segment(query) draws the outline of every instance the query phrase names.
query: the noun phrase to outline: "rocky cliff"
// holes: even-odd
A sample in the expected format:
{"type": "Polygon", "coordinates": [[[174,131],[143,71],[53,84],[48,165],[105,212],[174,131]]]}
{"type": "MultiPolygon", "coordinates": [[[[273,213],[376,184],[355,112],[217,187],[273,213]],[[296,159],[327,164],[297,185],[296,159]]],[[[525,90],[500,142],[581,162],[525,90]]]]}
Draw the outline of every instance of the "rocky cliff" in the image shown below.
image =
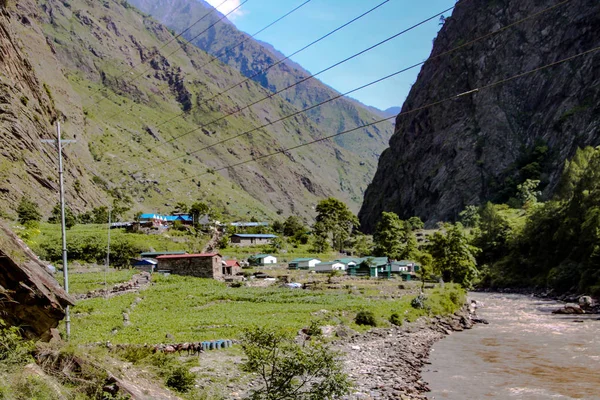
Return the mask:
{"type": "Polygon", "coordinates": [[[0,318],[9,324],[20,327],[26,338],[48,340],[50,336],[50,329],[55,328],[65,315],[65,306],[74,304],[74,300],[62,289],[46,269],[46,267],[4,224],[0,223],[0,318]]]}
{"type": "MultiPolygon", "coordinates": [[[[380,159],[376,176],[366,192],[363,206],[359,214],[362,226],[368,231],[373,229],[382,211],[393,211],[405,218],[416,215],[429,222],[454,219],[465,206],[490,200],[504,202],[516,195],[516,186],[526,179],[540,179],[545,198],[553,194],[565,159],[573,155],[577,147],[600,145],[600,51],[557,66],[414,113],[398,116],[394,135],[380,159]]],[[[438,34],[430,58],[424,65],[402,109],[408,111],[592,49],[600,45],[600,4],[597,0],[545,1],[523,0],[505,0],[485,1],[461,0],[438,34]],[[560,3],[564,4],[477,43],[445,56],[437,57],[441,53],[560,3]]]]}

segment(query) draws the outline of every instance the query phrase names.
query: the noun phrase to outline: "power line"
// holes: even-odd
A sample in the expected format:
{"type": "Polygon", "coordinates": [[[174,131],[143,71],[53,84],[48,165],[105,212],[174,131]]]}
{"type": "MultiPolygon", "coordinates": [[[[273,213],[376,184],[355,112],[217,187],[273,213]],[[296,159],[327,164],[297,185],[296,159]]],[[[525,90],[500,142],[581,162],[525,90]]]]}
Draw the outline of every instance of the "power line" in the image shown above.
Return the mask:
{"type": "MultiPolygon", "coordinates": [[[[197,20],[191,25],[186,28],[181,32],[175,36],[157,50],[157,52],[151,57],[135,65],[125,72],[114,78],[119,79],[128,74],[134,70],[139,66],[144,64],[154,59],[160,52],[164,48],[179,38],[188,31],[194,26],[213,13],[217,11],[217,8],[224,4],[230,0],[225,0],[209,12],[205,14],[197,20]]],[[[96,90],[88,96],[92,98],[96,93],[106,89],[106,87],[103,87],[96,90]]],[[[145,50],[148,51],[148,49],[144,46],[145,50]]]]}
{"type": "MultiPolygon", "coordinates": [[[[239,107],[235,110],[223,116],[195,128],[178,136],[165,141],[164,143],[168,143],[179,139],[190,134],[227,118],[239,112],[247,109],[259,103],[298,85],[314,78],[334,68],[349,61],[374,49],[410,31],[440,16],[455,8],[453,6],[434,15],[410,27],[405,29],[400,32],[377,43],[334,64],[314,74],[313,74],[283,88],[245,106],[239,107]]],[[[160,124],[159,127],[179,117],[184,114],[180,114],[160,124]]]]}
{"type": "MultiPolygon", "coordinates": [[[[528,75],[572,60],[576,58],[590,54],[600,50],[600,46],[591,49],[575,55],[513,76],[464,92],[457,94],[435,102],[429,103],[420,107],[410,110],[401,112],[396,116],[385,118],[354,128],[318,139],[261,156],[252,158],[238,163],[215,169],[212,171],[219,171],[240,166],[251,162],[255,162],[263,159],[269,157],[327,140],[378,124],[382,122],[424,110],[458,98],[472,94],[501,85],[514,80],[528,75]]],[[[207,175],[209,172],[202,173],[194,177],[207,175]]]]}
{"type": "MultiPolygon", "coordinates": [[[[296,7],[277,19],[250,36],[246,35],[244,39],[236,44],[222,49],[215,55],[211,55],[207,53],[209,56],[213,57],[210,61],[195,69],[200,70],[205,67],[217,60],[222,54],[219,53],[223,50],[226,50],[224,54],[229,54],[230,50],[231,50],[241,45],[247,41],[255,37],[277,23],[301,8],[313,0],[306,0],[301,4],[296,7]]],[[[108,119],[114,118],[124,112],[124,110],[122,110],[108,117],[108,119]]]]}
{"type": "Polygon", "coordinates": [[[220,56],[229,54],[229,51],[241,45],[247,41],[255,37],[264,31],[282,20],[302,7],[307,4],[313,0],[306,0],[304,2],[285,14],[250,36],[246,36],[243,40],[234,45],[222,49],[214,55],[211,56],[215,57],[210,61],[202,65],[197,69],[201,69],[212,63],[217,60],[220,56]],[[224,54],[220,54],[224,50],[226,50],[224,54]]]}
{"type": "MultiPolygon", "coordinates": [[[[287,60],[312,46],[351,24],[364,17],[390,1],[391,0],[385,0],[369,10],[347,22],[337,28],[322,36],[289,55],[277,61],[273,64],[240,81],[199,104],[194,107],[195,108],[205,104],[219,97],[240,85],[264,73],[287,60]]],[[[187,110],[157,125],[157,128],[178,118],[186,114],[187,110]]]]}
{"type": "MultiPolygon", "coordinates": [[[[426,60],[412,65],[359,87],[303,109],[268,123],[233,136],[216,142],[207,146],[191,152],[187,152],[185,156],[181,156],[169,159],[144,169],[138,170],[137,172],[145,171],[151,169],[199,152],[216,146],[267,127],[274,124],[309,111],[322,105],[333,101],[345,96],[393,77],[422,65],[429,60],[434,60],[448,55],[454,52],[498,34],[549,11],[567,3],[571,0],[564,0],[564,1],[521,19],[496,30],[436,55],[430,57],[426,60]]],[[[210,123],[199,127],[178,137],[179,138],[210,124],[210,123]]],[[[251,104],[253,106],[256,102],[251,104]]],[[[210,122],[213,123],[218,120],[210,122]]]]}
{"type": "MultiPolygon", "coordinates": [[[[238,6],[233,9],[228,13],[223,15],[215,22],[189,40],[186,44],[191,44],[191,42],[213,27],[220,22],[229,15],[236,11],[250,0],[243,0],[238,6]]],[[[151,69],[151,66],[136,75],[131,79],[124,83],[132,83],[151,69]]],[[[166,59],[181,49],[181,46],[174,50],[165,57],[166,59]]],[[[98,104],[108,97],[104,97],[99,100],[92,105],[98,104]]],[[[151,59],[160,53],[156,53],[151,59]]],[[[124,75],[122,73],[121,77],[124,75]]]]}

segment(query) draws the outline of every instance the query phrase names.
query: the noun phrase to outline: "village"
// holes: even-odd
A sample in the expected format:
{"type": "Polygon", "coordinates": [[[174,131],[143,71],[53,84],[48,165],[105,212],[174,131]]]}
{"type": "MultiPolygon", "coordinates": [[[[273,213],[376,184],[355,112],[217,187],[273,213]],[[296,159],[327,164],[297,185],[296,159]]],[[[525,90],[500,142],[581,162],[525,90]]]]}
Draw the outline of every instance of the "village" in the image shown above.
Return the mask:
{"type": "MultiPolygon", "coordinates": [[[[140,253],[138,257],[131,260],[131,267],[151,273],[172,274],[229,281],[244,280],[248,274],[244,274],[243,269],[257,268],[263,270],[255,273],[252,277],[270,278],[264,271],[277,269],[300,270],[317,273],[386,279],[396,278],[406,281],[416,280],[421,267],[413,260],[392,260],[387,257],[366,256],[362,257],[346,256],[327,261],[316,257],[301,257],[283,261],[273,254],[255,253],[244,259],[239,259],[214,251],[192,254],[182,251],[153,251],[140,253]]],[[[126,228],[138,231],[145,227],[164,231],[174,228],[175,225],[192,226],[194,222],[193,216],[189,214],[164,215],[153,213],[141,214],[135,223],[114,223],[112,228],[126,228]]],[[[212,231],[218,239],[230,228],[240,231],[254,230],[267,231],[270,224],[266,222],[234,222],[223,224],[217,221],[211,221],[206,214],[196,224],[212,231]]],[[[234,233],[229,236],[230,247],[241,248],[262,246],[269,247],[279,236],[271,233],[234,233]]]]}

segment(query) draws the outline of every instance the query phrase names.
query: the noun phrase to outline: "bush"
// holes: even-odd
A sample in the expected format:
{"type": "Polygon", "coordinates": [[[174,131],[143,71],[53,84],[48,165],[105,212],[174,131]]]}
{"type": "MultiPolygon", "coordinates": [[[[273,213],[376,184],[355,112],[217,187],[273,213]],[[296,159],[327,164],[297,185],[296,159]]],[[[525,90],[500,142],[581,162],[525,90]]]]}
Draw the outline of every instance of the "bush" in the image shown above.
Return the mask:
{"type": "Polygon", "coordinates": [[[247,358],[243,366],[246,371],[257,373],[263,382],[263,386],[253,390],[250,399],[255,400],[288,399],[327,399],[338,398],[349,393],[351,385],[346,375],[343,371],[340,355],[316,341],[311,341],[303,345],[296,342],[275,331],[263,328],[255,328],[244,333],[242,337],[242,347],[247,358]]]}
{"type": "Polygon", "coordinates": [[[38,204],[30,200],[28,197],[24,196],[21,200],[18,206],[17,211],[18,219],[19,223],[24,225],[29,222],[40,222],[42,217],[40,213],[38,204]]]}
{"type": "Polygon", "coordinates": [[[8,366],[18,364],[24,364],[32,361],[31,353],[32,353],[34,347],[33,343],[22,338],[19,328],[12,326],[8,326],[4,321],[0,319],[0,366],[8,366]]]}
{"type": "Polygon", "coordinates": [[[189,371],[186,367],[180,366],[171,371],[169,375],[166,380],[166,385],[171,388],[181,393],[185,393],[191,390],[194,386],[196,378],[194,374],[189,371]]]}
{"type": "Polygon", "coordinates": [[[359,325],[373,326],[373,327],[377,326],[377,323],[374,315],[373,312],[366,310],[362,310],[357,313],[357,314],[355,318],[355,323],[359,325]]]}
{"type": "Polygon", "coordinates": [[[392,325],[399,326],[400,326],[403,324],[403,320],[398,313],[392,313],[390,316],[389,321],[392,325]]]}
{"type": "Polygon", "coordinates": [[[424,295],[423,294],[419,294],[418,296],[414,298],[411,302],[411,306],[416,309],[424,309],[425,307],[425,301],[426,299],[424,295]]]}

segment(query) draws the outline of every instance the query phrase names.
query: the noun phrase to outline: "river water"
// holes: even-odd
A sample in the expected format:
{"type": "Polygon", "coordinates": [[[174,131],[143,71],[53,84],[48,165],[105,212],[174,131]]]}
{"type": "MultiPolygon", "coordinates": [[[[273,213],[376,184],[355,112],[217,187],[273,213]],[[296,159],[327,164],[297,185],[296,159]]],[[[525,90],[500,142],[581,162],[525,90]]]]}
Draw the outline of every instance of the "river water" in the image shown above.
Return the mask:
{"type": "Polygon", "coordinates": [[[600,399],[600,315],[553,315],[550,311],[563,307],[560,303],[542,300],[522,295],[471,293],[468,299],[474,299],[482,305],[477,311],[478,316],[489,321],[490,325],[476,325],[473,329],[451,334],[434,345],[430,358],[431,365],[427,365],[423,372],[423,378],[433,391],[427,395],[429,399],[473,400],[486,399],[600,399]]]}

